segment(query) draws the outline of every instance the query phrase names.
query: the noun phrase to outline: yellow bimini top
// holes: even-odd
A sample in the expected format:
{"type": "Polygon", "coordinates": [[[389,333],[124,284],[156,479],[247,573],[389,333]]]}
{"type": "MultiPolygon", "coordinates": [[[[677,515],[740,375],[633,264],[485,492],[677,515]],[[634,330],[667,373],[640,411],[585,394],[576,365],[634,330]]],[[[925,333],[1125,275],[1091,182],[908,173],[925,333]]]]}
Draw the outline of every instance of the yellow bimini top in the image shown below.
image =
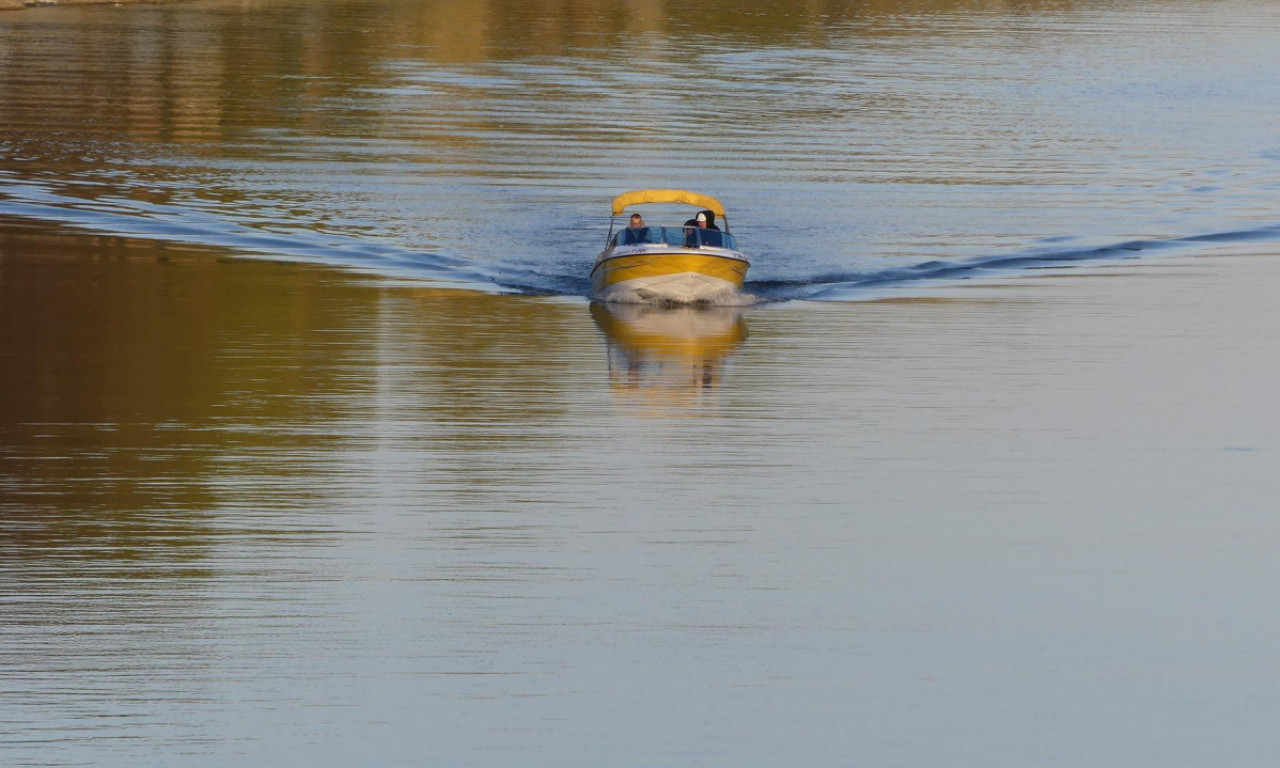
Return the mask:
{"type": "Polygon", "coordinates": [[[669,202],[684,203],[710,210],[723,219],[727,217],[724,207],[720,201],[713,197],[678,189],[652,189],[631,191],[620,195],[613,200],[612,207],[612,212],[614,216],[621,214],[628,206],[651,203],[665,203],[669,202]]]}

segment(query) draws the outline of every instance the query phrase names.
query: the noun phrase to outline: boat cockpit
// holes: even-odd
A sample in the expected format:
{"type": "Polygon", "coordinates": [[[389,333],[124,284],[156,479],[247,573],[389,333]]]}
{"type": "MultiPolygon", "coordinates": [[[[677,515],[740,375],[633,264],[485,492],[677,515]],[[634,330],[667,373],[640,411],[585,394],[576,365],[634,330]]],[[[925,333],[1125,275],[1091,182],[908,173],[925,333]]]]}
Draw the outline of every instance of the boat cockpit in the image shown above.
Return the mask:
{"type": "Polygon", "coordinates": [[[722,231],[691,226],[646,226],[637,228],[628,227],[616,232],[611,241],[611,246],[618,247],[652,244],[688,248],[712,247],[737,250],[736,241],[732,234],[722,231]]]}

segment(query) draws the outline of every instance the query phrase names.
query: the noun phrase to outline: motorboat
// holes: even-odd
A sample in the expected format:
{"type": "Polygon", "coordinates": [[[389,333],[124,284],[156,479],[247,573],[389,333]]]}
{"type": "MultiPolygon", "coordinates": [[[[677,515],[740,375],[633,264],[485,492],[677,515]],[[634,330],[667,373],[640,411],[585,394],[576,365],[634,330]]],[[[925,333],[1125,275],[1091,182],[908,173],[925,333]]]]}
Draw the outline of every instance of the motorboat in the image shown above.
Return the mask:
{"type": "Polygon", "coordinates": [[[677,189],[652,189],[627,192],[614,198],[606,247],[599,255],[592,272],[593,298],[606,302],[691,304],[728,302],[739,296],[749,265],[747,257],[737,250],[736,239],[730,232],[724,205],[714,197],[677,189]],[[619,229],[618,218],[630,207],[655,203],[679,203],[700,209],[693,218],[680,225],[635,223],[635,216],[619,229]],[[714,223],[717,216],[724,222],[723,230],[714,223]]]}

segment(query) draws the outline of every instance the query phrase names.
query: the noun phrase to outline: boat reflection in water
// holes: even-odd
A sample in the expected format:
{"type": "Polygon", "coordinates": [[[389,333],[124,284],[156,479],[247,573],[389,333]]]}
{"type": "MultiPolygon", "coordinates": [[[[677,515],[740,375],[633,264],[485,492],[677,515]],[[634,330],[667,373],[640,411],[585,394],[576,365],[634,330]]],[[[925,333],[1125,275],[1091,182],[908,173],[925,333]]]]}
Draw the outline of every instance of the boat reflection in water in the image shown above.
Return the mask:
{"type": "Polygon", "coordinates": [[[689,397],[718,386],[731,355],[748,336],[743,306],[663,306],[648,304],[605,304],[596,302],[590,306],[593,318],[606,337],[611,388],[653,398],[656,403],[670,404],[673,398],[689,397]]]}

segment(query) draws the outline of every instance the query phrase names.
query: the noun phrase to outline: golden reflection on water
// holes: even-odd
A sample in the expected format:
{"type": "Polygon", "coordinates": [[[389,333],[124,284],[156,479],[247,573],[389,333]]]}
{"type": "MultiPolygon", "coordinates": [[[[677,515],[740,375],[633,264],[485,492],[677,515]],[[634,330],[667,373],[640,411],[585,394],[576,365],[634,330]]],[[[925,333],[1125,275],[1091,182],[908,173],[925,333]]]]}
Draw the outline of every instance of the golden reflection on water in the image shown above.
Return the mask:
{"type": "Polygon", "coordinates": [[[287,448],[291,439],[269,425],[325,418],[325,406],[311,395],[331,386],[342,352],[314,344],[317,333],[340,332],[359,319],[348,304],[319,300],[322,283],[296,279],[307,271],[275,264],[225,260],[207,252],[112,237],[71,234],[49,228],[6,222],[0,244],[0,427],[4,447],[3,550],[18,557],[131,561],[131,575],[199,557],[218,537],[234,533],[234,528],[213,526],[210,516],[221,502],[213,478],[230,455],[271,445],[287,448]]]}
{"type": "MultiPolygon", "coordinates": [[[[54,573],[126,578],[211,578],[213,567],[251,574],[264,566],[251,554],[257,547],[320,547],[366,509],[470,510],[479,498],[502,499],[539,475],[549,483],[571,482],[581,471],[541,455],[549,439],[576,451],[626,420],[698,414],[708,395],[724,386],[729,361],[749,336],[743,308],[657,309],[455,291],[359,277],[318,268],[230,258],[197,248],[79,233],[33,222],[5,221],[0,233],[0,440],[3,451],[0,568],[26,580],[54,573]]],[[[493,521],[467,535],[490,546],[493,521]]],[[[457,531],[471,531],[464,517],[457,531]]]]}
{"type": "Polygon", "coordinates": [[[734,351],[748,336],[743,307],[666,307],[629,304],[592,303],[590,314],[607,339],[610,384],[616,391],[633,394],[650,406],[668,412],[674,406],[695,399],[700,392],[720,386],[724,371],[734,351]]]}
{"type": "MultiPolygon", "coordinates": [[[[389,446],[408,445],[438,457],[420,472],[431,499],[463,495],[505,478],[494,450],[536,444],[536,429],[592,402],[565,391],[592,387],[576,371],[584,363],[603,368],[580,305],[383,283],[312,267],[222,258],[216,253],[125,238],[76,234],[39,224],[4,222],[0,236],[0,431],[4,465],[0,550],[22,559],[131,560],[134,573],[196,558],[227,537],[322,536],[326,529],[279,513],[370,503],[366,461],[389,446]],[[566,349],[591,349],[591,359],[582,360],[566,349]]],[[[394,490],[412,496],[423,489],[394,490]]]]}
{"type": "MultiPolygon", "coordinates": [[[[386,81],[379,68],[389,55],[449,65],[552,56],[609,57],[613,49],[652,33],[694,37],[708,34],[709,7],[703,4],[660,0],[565,3],[554,0],[496,0],[374,3],[343,0],[316,2],[202,0],[198,3],[159,7],[44,9],[0,15],[0,42],[9,60],[21,65],[0,67],[0,124],[37,133],[51,126],[74,124],[86,135],[191,143],[229,137],[255,127],[337,128],[326,119],[323,104],[386,81]],[[57,38],[41,34],[42,24],[60,25],[57,38]],[[123,42],[119,47],[105,48],[98,43],[111,36],[123,42]],[[80,125],[79,115],[94,114],[94,122],[80,125]]],[[[802,41],[817,45],[835,30],[855,25],[862,35],[894,35],[931,17],[979,7],[989,11],[1012,7],[1030,11],[1042,5],[1059,11],[1082,3],[1054,0],[1031,3],[1008,0],[920,0],[906,4],[884,0],[854,3],[837,0],[751,0],[731,13],[715,13],[713,31],[716,46],[769,46],[802,41]]],[[[468,93],[459,89],[450,98],[466,100],[468,93]]],[[[648,52],[661,61],[669,57],[656,50],[648,52]]]]}

